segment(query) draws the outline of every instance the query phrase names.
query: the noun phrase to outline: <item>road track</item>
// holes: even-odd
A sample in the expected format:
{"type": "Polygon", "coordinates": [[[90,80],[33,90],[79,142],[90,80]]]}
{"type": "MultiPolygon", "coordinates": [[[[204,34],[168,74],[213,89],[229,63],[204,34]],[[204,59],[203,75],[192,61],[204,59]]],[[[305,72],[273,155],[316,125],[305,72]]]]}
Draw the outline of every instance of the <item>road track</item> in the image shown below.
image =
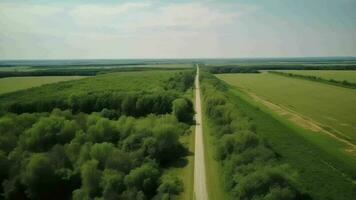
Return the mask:
{"type": "Polygon", "coordinates": [[[208,200],[208,196],[206,184],[206,173],[205,169],[204,148],[203,137],[202,122],[201,101],[199,77],[199,67],[197,64],[197,72],[195,80],[195,112],[196,110],[195,118],[196,122],[195,133],[195,145],[194,168],[194,186],[195,200],[208,200]]]}

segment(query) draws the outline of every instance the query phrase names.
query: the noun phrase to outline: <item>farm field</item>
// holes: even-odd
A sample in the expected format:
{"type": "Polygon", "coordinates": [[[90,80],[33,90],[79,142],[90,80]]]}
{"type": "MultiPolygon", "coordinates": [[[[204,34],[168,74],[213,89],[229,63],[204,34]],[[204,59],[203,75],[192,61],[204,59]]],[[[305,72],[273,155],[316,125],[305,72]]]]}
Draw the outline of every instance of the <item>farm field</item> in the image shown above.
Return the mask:
{"type": "Polygon", "coordinates": [[[308,127],[313,130],[323,129],[327,130],[333,134],[354,144],[356,143],[356,112],[354,102],[356,102],[356,93],[353,89],[343,88],[326,84],[291,78],[265,73],[259,74],[229,74],[217,75],[219,78],[232,85],[242,89],[247,92],[261,98],[266,101],[280,106],[295,113],[300,116],[299,125],[308,127]],[[316,126],[308,125],[303,122],[309,121],[301,119],[310,119],[314,121],[316,126]]]}
{"type": "Polygon", "coordinates": [[[0,81],[0,94],[2,94],[30,88],[40,86],[46,84],[54,83],[64,81],[75,80],[83,78],[86,78],[83,76],[43,76],[41,77],[19,77],[1,78],[0,81]]]}
{"type": "MultiPolygon", "coordinates": [[[[231,85],[241,93],[245,93],[245,100],[250,102],[276,118],[292,129],[295,134],[300,136],[315,148],[324,153],[320,153],[325,155],[333,169],[335,169],[344,176],[351,182],[356,179],[355,138],[354,132],[355,122],[354,102],[356,94],[353,89],[348,89],[321,83],[285,77],[272,74],[263,73],[261,74],[228,74],[216,75],[222,80],[231,85]],[[344,125],[349,122],[351,126],[340,126],[340,122],[344,125]],[[336,123],[337,119],[339,123],[336,123]]],[[[300,151],[298,146],[293,149],[300,151]]],[[[270,135],[271,139],[273,140],[274,135],[270,135]]]]}
{"type": "Polygon", "coordinates": [[[337,81],[347,81],[351,83],[356,83],[356,71],[354,70],[278,70],[278,71],[295,74],[311,76],[319,77],[328,80],[333,79],[337,81]]]}
{"type": "MultiPolygon", "coordinates": [[[[220,164],[215,167],[209,163],[216,170],[222,170],[222,175],[225,180],[221,182],[215,179],[215,183],[224,184],[227,192],[231,195],[236,195],[236,189],[228,189],[233,186],[240,187],[238,182],[236,185],[230,183],[236,180],[230,177],[239,177],[239,181],[251,173],[244,174],[243,162],[239,159],[252,159],[256,155],[246,154],[250,156],[243,157],[244,153],[239,153],[235,156],[236,150],[231,150],[233,141],[233,135],[241,135],[245,129],[249,129],[263,139],[268,146],[278,155],[277,161],[281,164],[288,164],[298,175],[294,180],[298,190],[306,194],[302,199],[350,199],[356,194],[354,182],[356,169],[355,157],[345,150],[351,146],[338,141],[326,134],[316,133],[309,129],[295,125],[293,121],[284,120],[290,116],[285,113],[282,115],[269,107],[264,105],[262,101],[255,101],[256,96],[251,97],[247,91],[237,87],[229,87],[225,90],[223,85],[218,81],[213,81],[213,85],[217,88],[216,91],[210,91],[206,88],[206,109],[210,110],[211,114],[205,114],[210,117],[204,123],[210,123],[207,133],[212,135],[206,137],[214,137],[214,143],[209,142],[211,146],[217,147],[215,156],[220,164]],[[230,152],[233,155],[222,157],[227,160],[221,161],[219,155],[225,155],[230,152]],[[229,173],[234,172],[243,174],[233,176],[229,173]],[[234,165],[229,165],[229,161],[235,163],[234,165]],[[223,92],[223,96],[219,96],[219,92],[223,92]],[[224,110],[224,104],[226,104],[226,110],[224,110]],[[245,122],[245,118],[250,119],[245,122]]],[[[263,151],[268,153],[268,148],[263,151]]],[[[216,76],[228,76],[224,74],[216,76]]],[[[234,76],[237,74],[230,74],[229,75],[234,76]]],[[[202,82],[208,82],[203,79],[202,82]]]]}

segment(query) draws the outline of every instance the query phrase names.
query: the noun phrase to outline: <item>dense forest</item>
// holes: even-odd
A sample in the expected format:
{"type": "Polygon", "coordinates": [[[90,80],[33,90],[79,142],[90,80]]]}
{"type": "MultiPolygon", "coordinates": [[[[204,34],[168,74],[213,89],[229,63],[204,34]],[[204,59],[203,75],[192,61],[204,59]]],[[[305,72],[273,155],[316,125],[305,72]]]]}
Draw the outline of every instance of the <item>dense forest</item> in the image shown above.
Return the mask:
{"type": "Polygon", "coordinates": [[[231,199],[281,199],[285,200],[292,199],[308,199],[309,196],[300,191],[296,183],[297,178],[296,171],[279,160],[278,155],[268,145],[260,135],[256,134],[255,127],[244,113],[235,104],[231,103],[226,95],[228,89],[226,85],[208,72],[201,72],[201,87],[204,105],[204,112],[208,120],[209,130],[209,134],[213,135],[214,141],[216,141],[216,157],[222,168],[224,186],[230,195],[231,199]]]}
{"type": "Polygon", "coordinates": [[[183,191],[182,181],[176,176],[164,176],[164,171],[174,164],[177,159],[182,158],[187,154],[187,150],[179,139],[183,134],[189,134],[194,112],[189,93],[194,81],[194,70],[189,70],[178,71],[146,72],[130,72],[102,75],[91,78],[48,85],[4,95],[0,97],[2,111],[0,115],[0,180],[2,184],[1,191],[5,199],[146,199],[169,199],[183,191]]]}

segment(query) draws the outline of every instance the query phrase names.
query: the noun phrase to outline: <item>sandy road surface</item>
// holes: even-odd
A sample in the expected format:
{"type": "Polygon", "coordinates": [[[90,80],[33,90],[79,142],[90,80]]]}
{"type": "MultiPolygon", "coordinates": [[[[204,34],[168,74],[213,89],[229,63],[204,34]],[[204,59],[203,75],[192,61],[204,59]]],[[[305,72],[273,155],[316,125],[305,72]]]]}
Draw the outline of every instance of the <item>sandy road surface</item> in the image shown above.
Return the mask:
{"type": "Polygon", "coordinates": [[[195,80],[195,109],[196,113],[195,118],[196,122],[195,135],[195,146],[194,169],[194,183],[195,199],[198,200],[206,200],[208,199],[206,183],[205,163],[204,156],[203,133],[202,129],[202,125],[201,102],[200,95],[199,72],[199,68],[197,65],[197,74],[195,80]]]}

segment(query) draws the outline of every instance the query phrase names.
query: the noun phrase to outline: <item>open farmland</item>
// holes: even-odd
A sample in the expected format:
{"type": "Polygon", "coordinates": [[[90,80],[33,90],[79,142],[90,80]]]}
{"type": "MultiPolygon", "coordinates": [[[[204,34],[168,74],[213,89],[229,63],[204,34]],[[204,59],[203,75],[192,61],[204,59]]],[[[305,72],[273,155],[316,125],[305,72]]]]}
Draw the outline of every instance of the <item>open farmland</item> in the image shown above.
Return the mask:
{"type": "Polygon", "coordinates": [[[49,77],[44,76],[40,77],[21,77],[1,78],[0,81],[0,94],[2,94],[30,88],[40,86],[46,84],[54,83],[64,81],[74,80],[84,78],[83,76],[51,76],[49,77]]]}
{"type": "Polygon", "coordinates": [[[351,83],[356,83],[356,71],[352,70],[278,70],[278,71],[295,74],[311,76],[319,77],[328,80],[332,79],[334,80],[342,82],[343,81],[347,81],[351,83]]]}
{"type": "MultiPolygon", "coordinates": [[[[276,103],[266,96],[271,94],[269,89],[258,90],[253,87],[258,84],[263,85],[273,84],[274,77],[279,78],[290,79],[272,74],[222,74],[216,76],[234,86],[224,90],[225,96],[230,100],[226,101],[233,103],[242,112],[242,116],[250,118],[248,122],[252,125],[254,132],[263,137],[265,141],[279,156],[278,160],[283,163],[287,163],[298,172],[299,177],[296,181],[302,191],[306,191],[310,195],[312,199],[351,199],[355,194],[355,187],[354,182],[356,175],[356,165],[353,144],[346,140],[339,140],[334,136],[323,133],[323,130],[315,130],[312,124],[300,126],[300,123],[308,121],[298,113],[288,108],[295,100],[294,95],[290,99],[289,104],[276,103]]],[[[292,90],[297,86],[279,82],[274,87],[273,91],[278,92],[278,91],[292,90]]],[[[212,129],[213,133],[228,131],[231,129],[212,129]]],[[[312,84],[321,84],[297,79],[291,79],[293,81],[300,81],[312,84]]],[[[246,125],[246,122],[242,121],[243,117],[240,117],[240,126],[246,125]]],[[[217,82],[213,84],[218,88],[225,88],[217,82]]],[[[225,102],[217,98],[212,102],[225,102]]],[[[220,115],[226,118],[232,114],[220,115]]],[[[334,86],[326,85],[326,87],[336,87],[334,86]]],[[[232,176],[226,176],[228,180],[232,176]]],[[[290,94],[286,91],[286,95],[290,94]]]]}
{"type": "Polygon", "coordinates": [[[356,109],[354,103],[356,100],[356,92],[352,89],[342,88],[321,83],[307,81],[305,80],[295,79],[264,73],[260,74],[232,74],[216,75],[221,79],[232,85],[240,88],[247,92],[264,100],[280,106],[288,110],[295,112],[303,119],[310,119],[315,122],[315,128],[310,124],[305,124],[305,120],[299,120],[301,126],[309,126],[312,130],[316,130],[318,125],[321,129],[325,129],[342,138],[354,144],[356,143],[356,109]]]}
{"type": "Polygon", "coordinates": [[[263,73],[261,74],[228,74],[216,75],[222,80],[248,95],[248,100],[260,106],[262,105],[263,109],[294,129],[300,130],[294,132],[326,153],[330,159],[330,165],[342,172],[351,180],[356,178],[355,131],[355,111],[356,94],[354,90],[326,84],[304,80],[285,77],[272,74],[263,73]]]}

